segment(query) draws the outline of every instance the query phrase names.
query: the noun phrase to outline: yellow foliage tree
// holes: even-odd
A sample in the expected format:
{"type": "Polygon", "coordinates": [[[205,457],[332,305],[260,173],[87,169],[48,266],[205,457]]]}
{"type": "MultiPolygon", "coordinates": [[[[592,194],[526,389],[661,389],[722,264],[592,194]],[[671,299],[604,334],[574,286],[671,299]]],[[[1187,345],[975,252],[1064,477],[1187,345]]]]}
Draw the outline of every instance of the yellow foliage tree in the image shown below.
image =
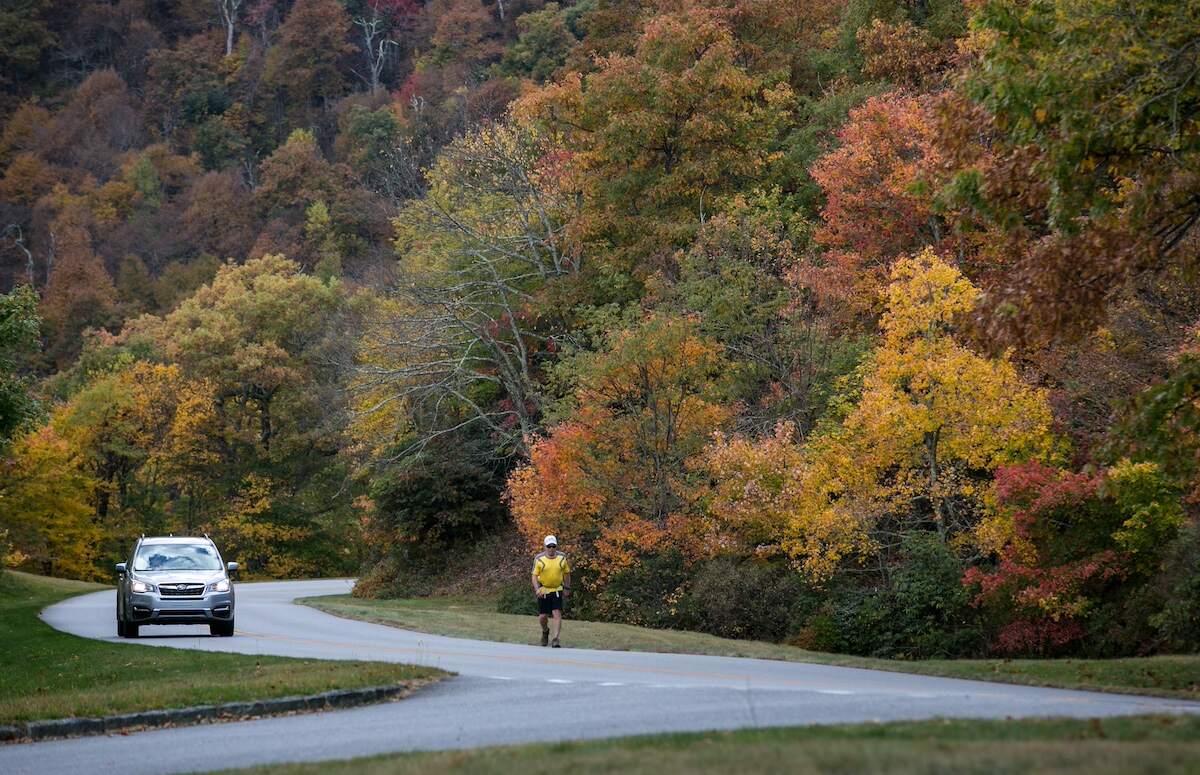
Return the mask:
{"type": "Polygon", "coordinates": [[[928,250],[897,263],[892,270],[881,344],[863,370],[862,396],[839,424],[816,435],[804,447],[799,459],[775,438],[756,445],[720,440],[709,449],[706,459],[713,473],[728,480],[716,488],[708,509],[719,527],[744,530],[748,524],[762,534],[772,528],[782,547],[813,579],[827,578],[845,559],[864,559],[895,545],[903,531],[932,528],[946,541],[960,540],[980,520],[987,479],[998,466],[1054,456],[1051,413],[1044,391],[1025,385],[1007,356],[990,360],[973,352],[954,337],[955,321],[973,308],[979,291],[954,268],[928,250]]]}
{"type": "Polygon", "coordinates": [[[286,578],[319,573],[320,568],[295,555],[293,548],[313,536],[314,530],[304,523],[282,524],[277,520],[270,519],[274,495],[279,485],[258,473],[251,473],[246,476],[229,502],[226,511],[216,520],[216,529],[222,537],[226,554],[243,558],[270,578],[286,578]]]}
{"type": "Polygon", "coordinates": [[[0,531],[7,531],[13,549],[8,553],[26,569],[47,575],[86,579],[100,578],[96,562],[100,550],[101,529],[94,520],[90,501],[95,485],[68,442],[56,433],[52,425],[47,425],[15,441],[9,451],[10,455],[0,469],[0,531]]]}

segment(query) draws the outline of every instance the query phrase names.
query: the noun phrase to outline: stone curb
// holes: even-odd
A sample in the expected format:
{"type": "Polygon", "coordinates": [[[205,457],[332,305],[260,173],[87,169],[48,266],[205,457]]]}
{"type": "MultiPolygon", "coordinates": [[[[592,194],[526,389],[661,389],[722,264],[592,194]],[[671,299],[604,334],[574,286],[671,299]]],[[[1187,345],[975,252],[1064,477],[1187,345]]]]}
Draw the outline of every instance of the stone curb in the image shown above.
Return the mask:
{"type": "Polygon", "coordinates": [[[177,709],[148,711],[96,718],[71,718],[33,721],[0,727],[0,743],[43,740],[81,736],[100,735],[126,731],[133,729],[185,725],[218,720],[235,720],[299,712],[310,712],[358,706],[399,698],[426,682],[413,681],[398,684],[346,690],[335,690],[313,695],[190,707],[177,709]]]}

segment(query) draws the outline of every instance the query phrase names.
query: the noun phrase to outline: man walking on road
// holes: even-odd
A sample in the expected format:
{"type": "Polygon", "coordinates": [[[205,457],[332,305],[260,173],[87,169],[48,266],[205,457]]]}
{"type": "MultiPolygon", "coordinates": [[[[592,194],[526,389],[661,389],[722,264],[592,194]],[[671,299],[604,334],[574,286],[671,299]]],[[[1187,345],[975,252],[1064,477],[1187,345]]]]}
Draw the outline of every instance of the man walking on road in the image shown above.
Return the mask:
{"type": "Polygon", "coordinates": [[[532,572],[532,585],[538,600],[539,620],[542,630],[541,645],[546,647],[549,642],[554,648],[560,647],[559,638],[564,597],[570,592],[570,567],[565,556],[557,552],[557,538],[549,534],[544,540],[545,551],[536,556],[532,572]],[[553,632],[552,639],[548,621],[549,616],[553,621],[553,632]]]}

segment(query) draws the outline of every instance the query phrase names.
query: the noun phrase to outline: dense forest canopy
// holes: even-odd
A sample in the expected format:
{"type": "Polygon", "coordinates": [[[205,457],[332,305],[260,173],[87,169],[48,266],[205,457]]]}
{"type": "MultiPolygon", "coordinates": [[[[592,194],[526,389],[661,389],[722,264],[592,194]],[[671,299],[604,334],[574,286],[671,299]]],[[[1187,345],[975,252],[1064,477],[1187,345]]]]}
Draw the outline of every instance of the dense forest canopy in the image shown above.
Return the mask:
{"type": "Polygon", "coordinates": [[[279,577],[363,573],[360,594],[423,593],[445,554],[500,566],[553,531],[574,558],[581,615],[883,655],[1134,653],[1200,648],[1200,78],[1200,4],[1159,0],[20,0],[0,10],[0,555],[7,565],[63,576],[101,579],[139,533],[208,532],[253,575],[279,577]]]}

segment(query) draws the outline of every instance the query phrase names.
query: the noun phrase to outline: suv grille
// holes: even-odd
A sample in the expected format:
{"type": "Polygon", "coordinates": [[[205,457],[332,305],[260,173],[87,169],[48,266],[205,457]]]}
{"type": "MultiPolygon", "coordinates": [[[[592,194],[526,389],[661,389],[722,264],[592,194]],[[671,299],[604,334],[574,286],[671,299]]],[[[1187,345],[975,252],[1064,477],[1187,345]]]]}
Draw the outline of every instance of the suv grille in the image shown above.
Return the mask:
{"type": "Polygon", "coordinates": [[[159,587],[160,594],[164,597],[195,597],[202,596],[205,588],[203,584],[164,584],[159,587]]]}

